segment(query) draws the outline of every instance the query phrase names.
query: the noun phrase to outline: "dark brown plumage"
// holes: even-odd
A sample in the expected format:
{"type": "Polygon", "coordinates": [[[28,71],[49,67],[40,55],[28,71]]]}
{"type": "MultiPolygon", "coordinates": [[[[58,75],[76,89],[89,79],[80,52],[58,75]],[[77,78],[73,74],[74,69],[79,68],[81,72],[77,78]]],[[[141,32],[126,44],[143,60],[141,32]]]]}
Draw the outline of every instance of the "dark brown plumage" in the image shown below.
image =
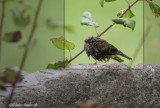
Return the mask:
{"type": "Polygon", "coordinates": [[[117,56],[115,55],[120,55],[130,60],[133,59],[129,57],[123,53],[111,44],[109,43],[105,40],[95,37],[90,37],[85,40],[84,48],[89,58],[91,56],[96,60],[101,61],[106,59],[109,60],[113,55],[117,56]]]}

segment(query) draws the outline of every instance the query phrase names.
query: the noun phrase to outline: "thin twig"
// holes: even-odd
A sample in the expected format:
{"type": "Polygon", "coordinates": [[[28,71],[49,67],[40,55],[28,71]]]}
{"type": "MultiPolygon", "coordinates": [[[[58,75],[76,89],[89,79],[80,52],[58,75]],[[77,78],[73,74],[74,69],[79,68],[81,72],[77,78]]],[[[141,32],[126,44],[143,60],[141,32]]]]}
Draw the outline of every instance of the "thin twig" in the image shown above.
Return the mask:
{"type": "Polygon", "coordinates": [[[5,13],[6,0],[2,0],[2,6],[1,10],[2,8],[1,13],[0,27],[0,60],[1,62],[1,57],[2,43],[2,33],[4,21],[5,13]]]}
{"type": "MultiPolygon", "coordinates": [[[[114,23],[113,23],[106,28],[106,29],[96,36],[96,37],[100,37],[105,33],[116,24],[114,23]]],[[[129,5],[127,9],[123,12],[124,13],[120,15],[120,18],[122,18],[127,11],[139,1],[140,0],[137,0],[135,1],[131,4],[129,5]]],[[[70,63],[71,62],[84,52],[85,50],[84,49],[81,51],[71,59],[67,62],[70,63]]]]}
{"type": "MultiPolygon", "coordinates": [[[[26,46],[25,49],[20,65],[20,68],[18,72],[17,77],[20,75],[22,70],[24,66],[24,64],[26,60],[28,54],[29,46],[33,37],[33,35],[35,31],[36,27],[39,14],[42,4],[43,0],[39,0],[37,8],[34,19],[30,34],[28,38],[27,44],[27,48],[26,46]]],[[[6,108],[9,108],[9,104],[11,103],[15,90],[16,84],[13,84],[13,86],[10,94],[8,98],[7,105],[6,103],[6,108]]]]}

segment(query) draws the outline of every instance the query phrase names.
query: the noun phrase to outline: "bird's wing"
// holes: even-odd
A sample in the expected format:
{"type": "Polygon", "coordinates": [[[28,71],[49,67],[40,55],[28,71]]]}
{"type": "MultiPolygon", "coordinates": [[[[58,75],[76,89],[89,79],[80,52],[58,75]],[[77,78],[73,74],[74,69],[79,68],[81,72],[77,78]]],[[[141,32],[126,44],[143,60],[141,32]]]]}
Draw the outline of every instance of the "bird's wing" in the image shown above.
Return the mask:
{"type": "Polygon", "coordinates": [[[86,44],[85,42],[84,46],[84,50],[85,50],[87,55],[89,58],[90,60],[90,53],[89,48],[89,44],[86,44]]]}
{"type": "Polygon", "coordinates": [[[115,55],[118,51],[118,49],[111,44],[110,45],[107,41],[99,39],[98,41],[97,39],[96,46],[95,47],[101,52],[103,52],[111,55],[115,55]]]}
{"type": "Polygon", "coordinates": [[[108,44],[108,53],[112,55],[118,54],[117,53],[119,50],[111,44],[108,44]]]}
{"type": "Polygon", "coordinates": [[[102,52],[106,52],[108,49],[108,42],[107,42],[103,40],[98,40],[96,43],[95,47],[99,50],[98,51],[102,52]]]}

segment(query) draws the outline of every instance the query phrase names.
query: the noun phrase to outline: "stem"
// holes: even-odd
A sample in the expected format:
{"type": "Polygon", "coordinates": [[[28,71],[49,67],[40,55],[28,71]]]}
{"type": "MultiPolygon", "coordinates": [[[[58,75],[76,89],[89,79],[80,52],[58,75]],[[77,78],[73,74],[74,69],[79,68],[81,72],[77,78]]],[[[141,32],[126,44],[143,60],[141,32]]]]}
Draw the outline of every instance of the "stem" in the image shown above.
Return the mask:
{"type": "Polygon", "coordinates": [[[94,27],[96,33],[98,36],[98,33],[96,27],[94,27]]]}
{"type": "Polygon", "coordinates": [[[1,62],[1,57],[2,43],[2,31],[4,22],[5,12],[5,8],[6,0],[2,0],[2,6],[1,10],[2,8],[1,13],[0,27],[0,60],[1,62]]]}
{"type": "MultiPolygon", "coordinates": [[[[113,23],[106,28],[106,29],[96,36],[96,37],[100,37],[104,34],[111,28],[116,24],[114,23],[113,23]]],[[[132,4],[130,4],[126,10],[125,10],[123,14],[121,14],[120,18],[122,18],[126,12],[134,6],[139,0],[135,0],[132,4]]],[[[70,63],[71,62],[84,52],[84,49],[81,51],[71,59],[68,61],[70,63]]]]}
{"type": "Polygon", "coordinates": [[[75,59],[85,51],[84,49],[81,51],[76,55],[68,61],[68,64],[75,59]]]}
{"type": "Polygon", "coordinates": [[[25,49],[22,59],[20,66],[19,72],[18,73],[20,74],[22,69],[23,69],[25,61],[26,61],[26,58],[28,54],[29,46],[33,37],[33,35],[35,31],[36,27],[39,14],[40,10],[43,0],[39,0],[39,2],[35,15],[32,27],[29,37],[28,36],[27,47],[25,49]]]}
{"type": "MultiPolygon", "coordinates": [[[[34,18],[32,28],[30,34],[28,38],[27,45],[27,47],[25,47],[25,50],[21,61],[20,68],[17,74],[17,78],[20,74],[21,76],[21,72],[24,66],[24,64],[26,60],[28,53],[29,47],[28,47],[30,44],[34,34],[36,27],[39,14],[42,4],[43,0],[39,0],[36,12],[34,18]]],[[[10,94],[8,98],[7,105],[6,103],[6,108],[9,108],[9,104],[11,103],[14,93],[16,85],[17,84],[13,84],[13,86],[10,94]]]]}

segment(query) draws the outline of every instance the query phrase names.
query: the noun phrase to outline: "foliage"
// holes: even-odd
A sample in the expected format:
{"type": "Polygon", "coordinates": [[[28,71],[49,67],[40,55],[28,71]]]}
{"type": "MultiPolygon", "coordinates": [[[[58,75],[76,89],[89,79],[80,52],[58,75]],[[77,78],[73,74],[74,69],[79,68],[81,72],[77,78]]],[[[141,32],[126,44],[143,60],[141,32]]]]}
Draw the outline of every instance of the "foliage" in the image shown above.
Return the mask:
{"type": "Polygon", "coordinates": [[[99,27],[97,23],[93,21],[92,14],[90,12],[86,11],[83,13],[83,15],[80,22],[82,24],[80,25],[85,25],[92,26],[96,28],[99,27]]]}
{"type": "Polygon", "coordinates": [[[117,0],[100,0],[99,2],[102,8],[104,6],[104,2],[112,2],[117,0]]]}
{"type": "Polygon", "coordinates": [[[56,36],[58,37],[54,37],[50,39],[55,46],[59,49],[64,50],[73,50],[75,47],[76,46],[72,43],[66,40],[65,37],[61,36],[56,36]]]}
{"type": "Polygon", "coordinates": [[[160,6],[153,1],[150,1],[148,0],[148,3],[153,14],[154,12],[155,16],[155,17],[159,17],[160,15],[160,6]]]}
{"type": "Polygon", "coordinates": [[[3,40],[6,42],[13,42],[11,43],[15,42],[13,43],[20,41],[20,40],[22,37],[21,31],[16,31],[14,32],[5,33],[5,37],[4,35],[3,40]]]}
{"type": "Polygon", "coordinates": [[[30,15],[26,13],[26,10],[25,9],[21,10],[20,8],[15,8],[12,10],[13,18],[14,16],[14,21],[15,25],[19,26],[20,27],[25,27],[29,25],[30,21],[30,15]]]}
{"type": "Polygon", "coordinates": [[[111,20],[117,24],[120,24],[124,26],[125,27],[132,28],[130,29],[134,30],[135,24],[136,22],[133,20],[132,20],[125,18],[116,18],[111,20]]]}
{"type": "Polygon", "coordinates": [[[130,8],[125,14],[123,13],[127,10],[125,9],[120,10],[117,14],[118,18],[119,17],[123,14],[124,14],[123,17],[127,18],[131,18],[135,16],[131,10],[130,8]]]}
{"type": "Polygon", "coordinates": [[[68,59],[67,59],[63,61],[53,62],[49,63],[47,67],[47,69],[55,69],[63,67],[63,68],[69,64],[68,59]]]}
{"type": "Polygon", "coordinates": [[[5,90],[6,90],[5,84],[14,84],[21,81],[22,80],[22,76],[19,74],[18,73],[18,72],[13,69],[9,68],[5,68],[7,69],[2,73],[1,72],[0,79],[0,89],[5,90]]]}

